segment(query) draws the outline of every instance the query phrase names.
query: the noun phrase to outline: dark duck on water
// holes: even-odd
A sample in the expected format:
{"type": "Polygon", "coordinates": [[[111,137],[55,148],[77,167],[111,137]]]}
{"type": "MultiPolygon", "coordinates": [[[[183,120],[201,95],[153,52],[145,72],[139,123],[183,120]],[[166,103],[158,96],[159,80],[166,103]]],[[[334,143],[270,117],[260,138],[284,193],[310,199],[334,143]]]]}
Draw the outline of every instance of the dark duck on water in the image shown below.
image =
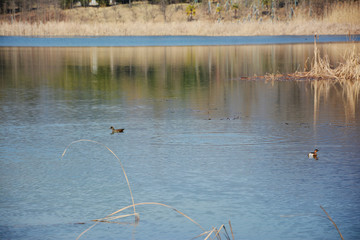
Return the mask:
{"type": "Polygon", "coordinates": [[[320,150],[316,149],[315,148],[314,152],[312,152],[308,153],[308,157],[311,158],[317,159],[317,152],[320,150]]]}
{"type": "Polygon", "coordinates": [[[118,133],[123,133],[124,131],[124,129],[116,129],[112,126],[109,128],[113,131],[112,132],[111,134],[118,133]]]}

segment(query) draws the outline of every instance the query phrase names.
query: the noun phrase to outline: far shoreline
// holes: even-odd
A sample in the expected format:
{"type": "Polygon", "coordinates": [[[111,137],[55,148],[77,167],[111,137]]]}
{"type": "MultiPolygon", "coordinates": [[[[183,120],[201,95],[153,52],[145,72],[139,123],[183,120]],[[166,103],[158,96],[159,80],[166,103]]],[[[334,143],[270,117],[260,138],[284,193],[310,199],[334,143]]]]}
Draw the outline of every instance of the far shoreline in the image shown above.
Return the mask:
{"type": "Polygon", "coordinates": [[[153,4],[149,2],[134,2],[130,5],[125,4],[103,7],[78,7],[70,9],[55,7],[50,5],[38,6],[39,10],[30,10],[10,13],[0,15],[0,36],[81,37],[114,36],[226,36],[230,37],[239,36],[271,36],[334,35],[346,35],[351,36],[360,35],[360,2],[349,2],[319,5],[315,15],[315,6],[303,4],[296,6],[280,6],[273,7],[252,5],[239,3],[232,6],[220,5],[214,1],[202,1],[195,3],[153,4]]]}

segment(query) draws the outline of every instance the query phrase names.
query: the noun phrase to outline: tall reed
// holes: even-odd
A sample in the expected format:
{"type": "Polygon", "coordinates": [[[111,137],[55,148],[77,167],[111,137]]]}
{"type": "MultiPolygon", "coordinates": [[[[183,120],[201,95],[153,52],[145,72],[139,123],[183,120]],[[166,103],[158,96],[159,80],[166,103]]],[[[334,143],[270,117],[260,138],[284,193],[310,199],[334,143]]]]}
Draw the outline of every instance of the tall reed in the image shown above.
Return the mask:
{"type": "Polygon", "coordinates": [[[341,63],[335,68],[331,66],[329,58],[326,52],[322,57],[317,45],[316,40],[317,36],[315,34],[314,39],[314,57],[311,63],[310,70],[302,72],[298,72],[293,75],[293,77],[298,78],[317,79],[321,79],[336,80],[341,82],[346,81],[360,81],[360,55],[354,45],[353,50],[346,51],[343,57],[345,62],[341,63]]]}

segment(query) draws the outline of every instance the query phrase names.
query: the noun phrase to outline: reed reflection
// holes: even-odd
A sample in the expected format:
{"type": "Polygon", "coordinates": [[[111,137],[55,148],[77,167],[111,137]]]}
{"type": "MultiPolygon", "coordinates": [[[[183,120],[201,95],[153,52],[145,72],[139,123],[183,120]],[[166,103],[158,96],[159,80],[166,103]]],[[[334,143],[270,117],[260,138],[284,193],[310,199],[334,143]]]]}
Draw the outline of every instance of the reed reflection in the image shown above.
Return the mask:
{"type": "MultiPolygon", "coordinates": [[[[279,72],[284,73],[291,73],[304,67],[304,62],[314,53],[311,45],[298,44],[300,45],[239,46],[170,47],[101,48],[1,48],[1,57],[3,64],[3,71],[13,70],[14,74],[18,73],[19,68],[24,69],[27,75],[42,76],[49,74],[55,75],[56,71],[63,72],[61,79],[50,79],[54,82],[73,80],[71,75],[65,75],[71,70],[78,72],[88,72],[90,66],[92,75],[99,75],[98,68],[103,68],[108,76],[98,76],[105,78],[114,79],[120,70],[125,70],[129,73],[139,73],[146,76],[156,68],[157,78],[163,79],[167,77],[166,72],[170,69],[184,69],[207,76],[212,80],[236,79],[242,77],[267,74],[279,72]]],[[[335,62],[344,46],[340,45],[330,47],[335,52],[328,55],[335,62]]],[[[325,44],[323,48],[329,48],[325,44]]]]}
{"type": "MultiPolygon", "coordinates": [[[[167,107],[163,100],[180,99],[187,108],[195,109],[206,118],[218,117],[220,118],[236,116],[240,112],[247,116],[269,104],[270,93],[278,97],[278,103],[285,104],[293,103],[299,106],[309,103],[302,84],[281,84],[272,82],[271,86],[262,84],[242,81],[244,77],[260,76],[269,73],[291,73],[303,68],[307,59],[313,57],[313,45],[291,45],[245,46],[164,47],[102,48],[0,48],[0,54],[2,77],[1,88],[43,88],[76,91],[82,90],[93,91],[92,95],[80,96],[86,98],[101,98],[105,100],[114,100],[118,99],[131,100],[154,100],[155,110],[160,111],[167,107]]],[[[358,101],[359,83],[318,81],[310,83],[314,100],[314,121],[316,123],[321,100],[338,104],[338,99],[342,99],[347,120],[354,120],[358,101]]],[[[331,62],[339,62],[342,52],[347,48],[346,44],[319,45],[320,49],[325,47],[331,62]]],[[[75,96],[63,96],[70,99],[75,96]]]]}
{"type": "Polygon", "coordinates": [[[345,116],[345,122],[354,122],[356,119],[356,113],[359,106],[360,82],[358,81],[349,81],[341,80],[343,81],[333,80],[318,80],[316,81],[311,81],[310,85],[313,92],[314,104],[314,123],[316,123],[318,119],[321,106],[325,108],[329,107],[336,108],[340,108],[339,105],[342,106],[343,114],[338,114],[337,117],[345,116]]]}

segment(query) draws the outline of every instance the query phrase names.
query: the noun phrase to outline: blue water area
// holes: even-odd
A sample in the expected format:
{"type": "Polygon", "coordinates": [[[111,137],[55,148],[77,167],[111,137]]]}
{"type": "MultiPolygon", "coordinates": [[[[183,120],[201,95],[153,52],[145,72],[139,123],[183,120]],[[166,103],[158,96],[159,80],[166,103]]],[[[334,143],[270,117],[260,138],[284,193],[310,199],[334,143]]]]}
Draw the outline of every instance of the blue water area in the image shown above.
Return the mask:
{"type": "MultiPolygon", "coordinates": [[[[289,45],[181,47],[86,47],[78,48],[56,47],[1,47],[0,53],[0,239],[32,240],[53,239],[107,240],[111,239],[140,240],[205,239],[207,235],[197,236],[225,224],[230,235],[229,219],[236,240],[301,240],[340,239],[337,231],[319,206],[323,206],[336,223],[346,240],[358,240],[360,235],[360,107],[359,88],[351,81],[338,84],[333,81],[284,81],[242,80],[244,76],[262,75],[267,72],[291,72],[313,55],[313,47],[310,43],[289,45]],[[136,205],[136,212],[141,217],[138,222],[131,216],[100,223],[82,235],[84,231],[94,224],[92,220],[101,218],[132,204],[127,179],[136,204],[154,202],[172,206],[200,224],[202,228],[172,209],[159,205],[136,205]],[[320,149],[318,159],[308,158],[307,152],[320,149]],[[123,133],[111,134],[110,126],[126,129],[123,133]]],[[[326,50],[332,62],[340,62],[342,53],[355,44],[319,44],[319,49],[326,50]]],[[[130,208],[114,216],[132,214],[134,210],[130,208]]]]}
{"type": "MultiPolygon", "coordinates": [[[[313,43],[315,37],[311,35],[302,35],[300,36],[233,36],[229,37],[209,36],[113,36],[91,37],[24,37],[4,36],[0,37],[0,46],[7,47],[88,47],[117,46],[121,47],[132,46],[193,46],[230,45],[241,45],[286,44],[309,43],[313,43]]],[[[323,35],[318,38],[317,42],[322,43],[339,42],[360,41],[360,35],[351,36],[351,40],[348,35],[323,35]]]]}

